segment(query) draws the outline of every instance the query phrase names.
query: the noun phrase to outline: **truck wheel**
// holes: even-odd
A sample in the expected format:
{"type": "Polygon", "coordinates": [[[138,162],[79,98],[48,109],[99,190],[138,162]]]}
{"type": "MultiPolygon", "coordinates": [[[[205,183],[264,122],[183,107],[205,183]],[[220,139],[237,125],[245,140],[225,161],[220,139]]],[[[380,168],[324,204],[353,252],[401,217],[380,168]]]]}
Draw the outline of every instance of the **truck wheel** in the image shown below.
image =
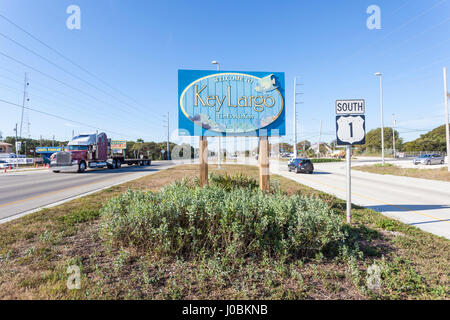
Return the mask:
{"type": "Polygon", "coordinates": [[[79,165],[78,173],[79,171],[79,173],[83,173],[86,169],[86,165],[85,162],[81,162],[79,165]]]}

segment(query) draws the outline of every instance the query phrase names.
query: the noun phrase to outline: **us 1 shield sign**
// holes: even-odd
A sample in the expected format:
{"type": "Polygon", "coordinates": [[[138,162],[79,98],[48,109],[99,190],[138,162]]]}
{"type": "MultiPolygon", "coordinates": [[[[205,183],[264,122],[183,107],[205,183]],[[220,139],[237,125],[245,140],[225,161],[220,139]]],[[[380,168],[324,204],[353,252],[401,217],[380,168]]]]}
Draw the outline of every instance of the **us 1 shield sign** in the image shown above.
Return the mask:
{"type": "Polygon", "coordinates": [[[337,145],[360,145],[365,144],[365,115],[347,115],[345,116],[336,116],[336,129],[337,145]]]}

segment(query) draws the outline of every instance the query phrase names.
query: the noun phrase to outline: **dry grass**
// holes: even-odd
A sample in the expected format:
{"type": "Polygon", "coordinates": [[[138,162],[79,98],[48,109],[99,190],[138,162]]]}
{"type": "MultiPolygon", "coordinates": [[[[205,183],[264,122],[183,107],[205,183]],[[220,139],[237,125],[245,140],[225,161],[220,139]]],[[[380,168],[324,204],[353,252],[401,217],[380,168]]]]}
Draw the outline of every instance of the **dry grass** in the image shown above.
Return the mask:
{"type": "MultiPolygon", "coordinates": [[[[349,235],[364,253],[364,258],[357,261],[332,260],[319,256],[313,259],[294,261],[282,261],[269,258],[260,261],[248,258],[239,270],[231,270],[218,259],[200,257],[187,261],[181,259],[158,256],[151,252],[139,252],[132,248],[117,248],[102,242],[98,236],[99,209],[104,201],[128,189],[157,190],[167,184],[181,178],[198,176],[197,166],[190,165],[173,168],[69,202],[63,205],[35,213],[0,226],[0,299],[363,299],[372,298],[395,299],[449,299],[448,271],[450,267],[450,241],[403,224],[370,210],[359,208],[354,209],[355,224],[348,227],[349,235]],[[374,262],[383,268],[383,286],[381,291],[373,291],[365,289],[366,271],[374,262]],[[80,290],[68,290],[66,286],[67,275],[66,270],[68,265],[77,265],[81,267],[82,278],[80,290]]],[[[322,198],[331,207],[344,215],[344,202],[333,197],[279,176],[273,176],[272,180],[278,180],[283,191],[290,194],[301,193],[322,198]]],[[[257,167],[226,164],[221,171],[210,165],[210,171],[218,173],[242,173],[256,178],[258,174],[257,167]]]]}
{"type": "Polygon", "coordinates": [[[383,166],[379,165],[369,165],[367,166],[358,166],[352,167],[352,169],[367,172],[381,174],[386,174],[426,179],[446,181],[450,181],[450,173],[447,168],[433,169],[406,168],[402,168],[394,165],[387,165],[383,166]]]}

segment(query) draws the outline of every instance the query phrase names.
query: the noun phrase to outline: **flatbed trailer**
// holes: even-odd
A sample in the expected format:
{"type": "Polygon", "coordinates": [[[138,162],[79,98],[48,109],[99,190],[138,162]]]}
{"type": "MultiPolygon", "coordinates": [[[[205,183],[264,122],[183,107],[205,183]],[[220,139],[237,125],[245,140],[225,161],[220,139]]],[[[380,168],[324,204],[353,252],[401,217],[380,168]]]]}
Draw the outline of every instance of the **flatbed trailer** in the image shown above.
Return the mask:
{"type": "Polygon", "coordinates": [[[132,165],[148,166],[151,165],[151,160],[142,154],[138,154],[134,153],[134,158],[127,158],[125,150],[126,148],[126,141],[122,140],[116,141],[110,141],[104,132],[99,134],[87,134],[74,137],[67,147],[64,151],[54,153],[51,157],[51,161],[50,165],[53,172],[68,172],[70,171],[83,172],[88,169],[101,168],[106,167],[110,169],[115,169],[120,168],[123,164],[132,165]]]}

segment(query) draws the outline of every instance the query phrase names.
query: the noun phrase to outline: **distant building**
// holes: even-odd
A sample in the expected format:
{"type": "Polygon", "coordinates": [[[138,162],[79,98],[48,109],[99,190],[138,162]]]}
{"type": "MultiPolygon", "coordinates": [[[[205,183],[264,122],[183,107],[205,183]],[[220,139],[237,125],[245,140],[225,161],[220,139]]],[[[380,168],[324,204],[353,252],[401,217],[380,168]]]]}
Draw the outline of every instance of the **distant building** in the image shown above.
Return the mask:
{"type": "Polygon", "coordinates": [[[14,147],[10,144],[2,142],[0,142],[0,153],[12,153],[12,147],[14,147]]]}

